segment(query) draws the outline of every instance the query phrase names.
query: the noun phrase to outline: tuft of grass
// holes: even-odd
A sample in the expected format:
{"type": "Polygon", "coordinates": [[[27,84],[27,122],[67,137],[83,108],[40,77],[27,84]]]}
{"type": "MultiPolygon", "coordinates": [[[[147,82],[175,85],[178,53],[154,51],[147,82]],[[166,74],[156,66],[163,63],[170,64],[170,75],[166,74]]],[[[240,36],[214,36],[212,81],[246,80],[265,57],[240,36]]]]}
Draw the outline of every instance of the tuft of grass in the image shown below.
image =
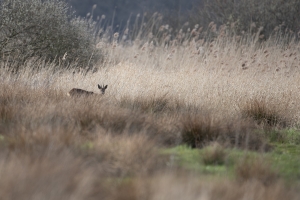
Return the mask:
{"type": "Polygon", "coordinates": [[[202,156],[202,160],[205,165],[221,165],[225,163],[226,157],[226,152],[224,147],[217,142],[214,142],[209,145],[205,147],[203,151],[204,151],[202,156]]]}
{"type": "Polygon", "coordinates": [[[182,143],[186,144],[194,148],[201,148],[207,144],[211,142],[216,141],[229,147],[234,147],[242,149],[259,150],[269,151],[271,147],[263,134],[256,130],[255,126],[251,121],[247,120],[243,120],[238,118],[232,119],[224,119],[220,120],[214,117],[210,114],[202,115],[199,113],[197,114],[193,114],[183,115],[183,118],[181,119],[182,127],[181,134],[182,132],[182,143]]]}
{"type": "Polygon", "coordinates": [[[91,155],[101,162],[102,167],[103,175],[108,176],[126,177],[136,175],[148,174],[159,169],[163,163],[155,147],[155,145],[145,134],[135,135],[129,136],[131,135],[123,133],[125,134],[118,136],[113,136],[105,134],[98,135],[98,138],[93,141],[91,147],[87,153],[91,155]]]}
{"type": "Polygon", "coordinates": [[[193,148],[199,148],[203,147],[206,143],[216,140],[220,131],[220,126],[219,122],[214,121],[213,117],[209,115],[197,114],[188,114],[182,116],[181,123],[182,131],[181,129],[182,138],[182,142],[192,147],[193,148]]]}
{"type": "Polygon", "coordinates": [[[257,124],[262,126],[263,127],[286,126],[287,122],[285,118],[279,113],[277,108],[270,102],[269,104],[266,99],[259,99],[255,98],[255,99],[247,101],[244,105],[240,107],[242,114],[246,117],[247,117],[251,118],[257,122],[257,124]]]}
{"type": "Polygon", "coordinates": [[[9,123],[13,123],[12,120],[14,119],[14,115],[15,113],[13,107],[7,103],[3,101],[1,101],[0,104],[0,126],[3,127],[8,126],[9,123]]]}
{"type": "Polygon", "coordinates": [[[263,158],[264,157],[250,156],[245,156],[245,157],[241,159],[239,163],[236,166],[235,171],[236,177],[239,181],[244,182],[253,180],[258,181],[267,186],[272,184],[276,182],[279,178],[279,176],[271,167],[270,163],[263,158]]]}
{"type": "Polygon", "coordinates": [[[20,156],[20,154],[12,152],[9,154],[2,152],[0,156],[0,174],[1,178],[0,183],[0,195],[2,199],[33,199],[38,197],[40,199],[69,199],[71,195],[73,199],[88,199],[93,192],[95,180],[95,171],[90,167],[84,166],[81,159],[74,157],[70,151],[63,149],[65,150],[56,153],[49,150],[42,156],[38,157],[34,157],[32,153],[20,156]]]}

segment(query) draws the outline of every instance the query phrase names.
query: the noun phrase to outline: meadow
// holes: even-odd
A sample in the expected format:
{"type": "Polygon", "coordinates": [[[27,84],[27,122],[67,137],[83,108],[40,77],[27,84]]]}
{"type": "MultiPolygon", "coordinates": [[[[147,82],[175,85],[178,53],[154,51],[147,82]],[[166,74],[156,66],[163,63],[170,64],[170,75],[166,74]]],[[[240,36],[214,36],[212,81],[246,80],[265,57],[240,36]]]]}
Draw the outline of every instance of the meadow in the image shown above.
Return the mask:
{"type": "Polygon", "coordinates": [[[300,132],[299,128],[300,116],[300,46],[298,42],[280,36],[258,43],[256,36],[225,37],[221,35],[213,40],[198,40],[191,38],[180,41],[172,40],[161,43],[154,43],[149,40],[136,40],[129,44],[115,41],[111,42],[99,41],[97,46],[104,50],[104,59],[92,70],[87,71],[84,67],[80,68],[60,69],[57,64],[34,58],[29,59],[14,72],[10,70],[14,63],[0,62],[0,199],[175,199],[273,199],[299,199],[300,175],[300,132]],[[73,88],[78,88],[99,93],[97,84],[108,84],[105,95],[71,98],[66,93],[73,88]]]}

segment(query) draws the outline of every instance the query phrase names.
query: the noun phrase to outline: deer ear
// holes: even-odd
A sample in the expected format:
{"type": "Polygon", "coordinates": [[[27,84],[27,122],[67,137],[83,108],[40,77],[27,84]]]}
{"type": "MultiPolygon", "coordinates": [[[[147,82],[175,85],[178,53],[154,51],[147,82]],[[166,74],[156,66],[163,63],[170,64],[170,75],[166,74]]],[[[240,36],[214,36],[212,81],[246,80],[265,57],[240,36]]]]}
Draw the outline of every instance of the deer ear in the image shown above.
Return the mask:
{"type": "Polygon", "coordinates": [[[103,88],[105,89],[109,86],[107,85],[103,88]]]}
{"type": "Polygon", "coordinates": [[[101,89],[101,87],[98,83],[98,88],[101,89]]]}

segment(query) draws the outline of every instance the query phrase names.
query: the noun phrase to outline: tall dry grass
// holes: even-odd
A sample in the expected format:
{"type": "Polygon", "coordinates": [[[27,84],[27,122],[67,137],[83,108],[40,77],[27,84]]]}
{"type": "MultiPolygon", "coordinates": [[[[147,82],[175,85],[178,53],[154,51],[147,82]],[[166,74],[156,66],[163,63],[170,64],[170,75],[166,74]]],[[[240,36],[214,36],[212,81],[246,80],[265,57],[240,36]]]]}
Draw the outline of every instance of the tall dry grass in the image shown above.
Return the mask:
{"type": "MultiPolygon", "coordinates": [[[[285,121],[284,126],[298,127],[300,114],[298,86],[300,75],[298,68],[300,66],[299,43],[291,43],[285,46],[278,41],[269,41],[262,45],[244,39],[240,41],[220,38],[212,42],[188,40],[180,44],[172,43],[162,46],[136,40],[130,45],[105,43],[106,61],[94,72],[58,70],[55,65],[48,64],[33,59],[22,66],[18,74],[11,73],[5,63],[1,63],[0,76],[0,148],[1,198],[6,199],[102,199],[194,199],[198,198],[215,199],[281,199],[282,196],[297,199],[297,191],[287,187],[279,180],[274,180],[274,184],[265,185],[263,181],[246,179],[241,182],[235,180],[209,181],[204,177],[181,176],[167,165],[169,158],[159,154],[159,148],[173,146],[186,143],[194,147],[202,147],[216,140],[224,146],[256,150],[266,150],[267,138],[256,131],[264,121],[268,122],[268,115],[261,115],[260,119],[250,113],[256,112],[256,102],[261,102],[258,108],[263,108],[261,113],[275,113],[277,118],[285,121]],[[70,98],[65,94],[74,87],[97,92],[97,84],[108,84],[105,96],[96,96],[85,98],[70,98]],[[44,64],[48,67],[33,72],[30,70],[44,64]]],[[[239,168],[241,172],[248,167],[247,163],[239,168]]],[[[262,174],[269,170],[262,170],[262,174]]]]}

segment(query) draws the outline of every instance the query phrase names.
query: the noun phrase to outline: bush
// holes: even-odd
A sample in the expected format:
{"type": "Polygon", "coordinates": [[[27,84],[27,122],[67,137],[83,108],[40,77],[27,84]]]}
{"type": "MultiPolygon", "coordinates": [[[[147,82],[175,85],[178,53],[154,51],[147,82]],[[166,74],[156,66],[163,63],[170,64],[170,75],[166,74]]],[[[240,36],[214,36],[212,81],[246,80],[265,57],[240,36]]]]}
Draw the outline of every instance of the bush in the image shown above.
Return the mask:
{"type": "Polygon", "coordinates": [[[8,57],[12,61],[20,63],[24,63],[27,59],[33,57],[46,59],[46,61],[62,61],[64,67],[75,61],[80,65],[84,65],[91,64],[97,60],[95,49],[93,43],[94,39],[93,35],[94,23],[85,19],[76,18],[66,3],[59,0],[2,0],[0,3],[0,52],[3,60],[7,61],[8,57]]]}

